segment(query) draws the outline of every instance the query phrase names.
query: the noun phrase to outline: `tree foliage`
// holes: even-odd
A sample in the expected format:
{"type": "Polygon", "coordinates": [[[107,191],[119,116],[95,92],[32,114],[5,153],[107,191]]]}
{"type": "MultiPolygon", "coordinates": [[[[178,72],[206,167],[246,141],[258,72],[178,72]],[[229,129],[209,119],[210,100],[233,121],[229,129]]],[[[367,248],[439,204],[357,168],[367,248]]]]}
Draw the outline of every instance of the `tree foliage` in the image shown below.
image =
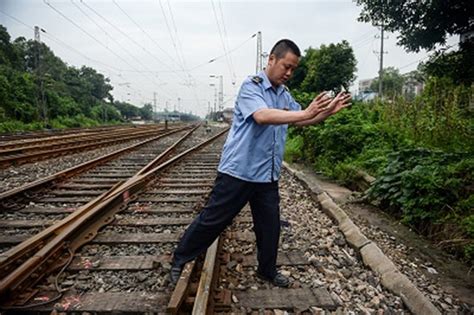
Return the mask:
{"type": "Polygon", "coordinates": [[[370,22],[374,25],[379,25],[383,24],[385,29],[392,32],[398,31],[400,34],[398,37],[398,43],[411,51],[417,52],[421,49],[425,49],[430,50],[434,49],[436,44],[445,44],[448,36],[458,34],[462,34],[472,30],[473,25],[472,12],[474,12],[474,1],[466,0],[419,1],[411,0],[407,1],[375,0],[357,0],[357,4],[362,6],[362,11],[359,17],[359,21],[370,22]]]}
{"type": "MultiPolygon", "coordinates": [[[[383,69],[382,81],[383,89],[383,93],[385,97],[392,98],[401,95],[403,90],[403,86],[406,79],[400,74],[399,70],[393,67],[388,67],[383,69]]],[[[378,91],[379,82],[380,78],[377,78],[372,81],[370,88],[373,91],[378,91]]]]}
{"type": "Polygon", "coordinates": [[[320,49],[309,48],[305,50],[305,54],[301,59],[300,63],[294,74],[293,78],[288,83],[289,88],[295,88],[303,92],[313,93],[325,90],[339,90],[341,85],[347,89],[355,78],[356,62],[353,51],[348,42],[343,40],[341,43],[325,45],[321,45],[320,49]]]}
{"type": "Polygon", "coordinates": [[[113,89],[109,79],[91,67],[83,66],[79,68],[69,66],[52,52],[49,47],[42,43],[20,37],[12,42],[6,28],[0,24],[0,123],[10,121],[25,123],[31,123],[41,121],[52,127],[55,123],[50,120],[64,121],[68,126],[74,125],[73,120],[87,124],[92,120],[104,122],[109,121],[118,121],[140,115],[146,119],[151,119],[152,115],[151,104],[141,109],[130,104],[117,102],[113,104],[113,98],[110,93],[113,89]]]}
{"type": "MultiPolygon", "coordinates": [[[[359,21],[370,22],[374,25],[378,26],[383,24],[385,29],[392,32],[399,31],[398,44],[404,46],[408,51],[419,52],[422,48],[429,51],[436,50],[437,46],[444,46],[448,37],[454,35],[465,35],[474,30],[474,21],[472,13],[474,9],[474,2],[470,0],[410,1],[370,0],[357,0],[357,4],[361,6],[362,10],[359,17],[359,21]]],[[[458,83],[470,85],[474,80],[474,48],[473,37],[464,39],[456,51],[447,53],[442,50],[438,50],[427,63],[428,74],[440,77],[447,77],[458,83]]]]}

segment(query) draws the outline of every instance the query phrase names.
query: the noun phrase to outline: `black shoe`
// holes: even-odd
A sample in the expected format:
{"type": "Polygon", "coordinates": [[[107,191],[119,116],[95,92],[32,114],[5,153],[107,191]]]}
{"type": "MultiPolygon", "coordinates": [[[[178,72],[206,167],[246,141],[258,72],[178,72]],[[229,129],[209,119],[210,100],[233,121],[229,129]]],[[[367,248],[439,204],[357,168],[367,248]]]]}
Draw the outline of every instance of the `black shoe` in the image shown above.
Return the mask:
{"type": "Polygon", "coordinates": [[[177,266],[173,266],[170,271],[170,281],[172,285],[176,285],[181,275],[182,271],[182,267],[177,266]]]}
{"type": "Polygon", "coordinates": [[[267,277],[258,273],[257,272],[257,277],[261,279],[269,282],[276,286],[281,287],[289,287],[290,283],[290,280],[286,277],[280,273],[277,273],[274,278],[267,277]]]}

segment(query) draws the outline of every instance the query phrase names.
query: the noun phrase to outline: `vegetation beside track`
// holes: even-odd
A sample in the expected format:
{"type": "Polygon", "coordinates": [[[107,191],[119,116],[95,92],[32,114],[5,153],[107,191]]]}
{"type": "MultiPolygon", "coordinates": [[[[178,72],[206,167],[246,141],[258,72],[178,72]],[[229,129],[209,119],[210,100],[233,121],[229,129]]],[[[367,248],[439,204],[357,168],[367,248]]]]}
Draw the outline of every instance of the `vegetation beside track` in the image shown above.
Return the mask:
{"type": "MultiPolygon", "coordinates": [[[[389,97],[365,103],[354,101],[352,106],[318,125],[304,128],[290,128],[285,157],[287,161],[299,161],[312,164],[316,170],[351,186],[361,178],[361,170],[377,178],[366,194],[368,198],[379,203],[382,208],[430,239],[438,246],[445,249],[472,264],[474,260],[474,186],[474,116],[473,107],[474,85],[461,83],[450,77],[440,77],[422,69],[418,72],[424,79],[424,91],[417,97],[392,90],[389,97]]],[[[315,97],[314,91],[328,90],[331,86],[349,85],[351,81],[341,75],[329,85],[325,85],[324,80],[314,79],[312,85],[303,82],[293,81],[292,94],[299,103],[305,106],[315,97]]],[[[326,48],[322,46],[316,54],[309,49],[302,59],[302,67],[319,68],[320,64],[337,58],[339,53],[332,53],[322,56],[326,48]]]]}

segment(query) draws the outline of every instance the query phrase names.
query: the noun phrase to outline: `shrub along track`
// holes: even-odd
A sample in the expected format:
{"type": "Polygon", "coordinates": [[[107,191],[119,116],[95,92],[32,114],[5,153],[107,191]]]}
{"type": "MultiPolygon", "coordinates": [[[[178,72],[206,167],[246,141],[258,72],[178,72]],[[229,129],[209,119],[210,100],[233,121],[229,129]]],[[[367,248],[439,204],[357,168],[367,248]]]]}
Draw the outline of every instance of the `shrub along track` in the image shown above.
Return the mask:
{"type": "Polygon", "coordinates": [[[137,126],[109,129],[90,132],[82,132],[36,139],[32,139],[12,141],[0,142],[0,169],[13,165],[17,165],[60,156],[91,149],[115,144],[136,139],[143,139],[155,136],[159,133],[163,133],[167,131],[166,126],[156,125],[148,125],[144,126],[137,126]]]}

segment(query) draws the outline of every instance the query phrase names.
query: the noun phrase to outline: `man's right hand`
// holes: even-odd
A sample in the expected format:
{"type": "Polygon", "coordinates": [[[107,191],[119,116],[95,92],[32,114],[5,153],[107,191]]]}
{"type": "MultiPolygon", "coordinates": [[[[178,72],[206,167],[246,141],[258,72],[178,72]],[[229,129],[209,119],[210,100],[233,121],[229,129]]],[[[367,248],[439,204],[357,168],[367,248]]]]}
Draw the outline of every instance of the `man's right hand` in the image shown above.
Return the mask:
{"type": "Polygon", "coordinates": [[[330,103],[333,99],[329,97],[326,92],[323,92],[316,96],[313,100],[305,110],[308,114],[308,119],[312,119],[313,118],[326,109],[326,108],[330,103]]]}

